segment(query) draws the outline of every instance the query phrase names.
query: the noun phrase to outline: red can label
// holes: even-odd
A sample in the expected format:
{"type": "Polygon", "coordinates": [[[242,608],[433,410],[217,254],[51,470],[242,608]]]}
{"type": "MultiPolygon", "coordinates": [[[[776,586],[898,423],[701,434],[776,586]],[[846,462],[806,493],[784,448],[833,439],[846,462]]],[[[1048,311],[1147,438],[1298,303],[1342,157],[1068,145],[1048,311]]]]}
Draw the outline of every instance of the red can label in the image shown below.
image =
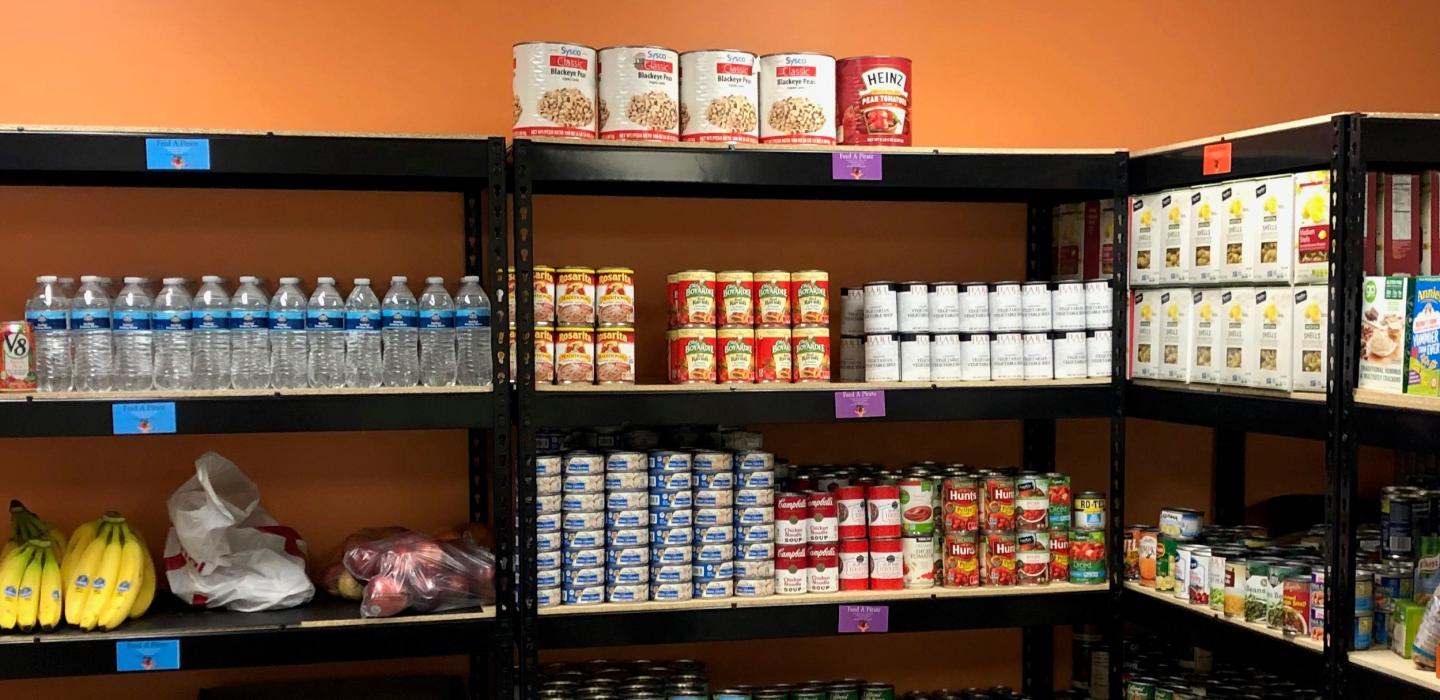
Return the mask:
{"type": "Polygon", "coordinates": [[[804,544],[788,545],[782,544],[776,546],[775,553],[776,568],[777,572],[782,571],[796,572],[809,567],[808,546],[804,544]]]}
{"type": "Polygon", "coordinates": [[[792,353],[794,369],[793,376],[795,382],[830,382],[831,346],[828,326],[795,326],[792,332],[792,353]]]}
{"type": "Polygon", "coordinates": [[[810,542],[833,542],[838,539],[838,508],[836,499],[833,493],[825,491],[812,491],[808,497],[808,509],[809,515],[807,536],[810,542]]]}
{"type": "Polygon", "coordinates": [[[1049,543],[1050,551],[1050,581],[1069,581],[1069,566],[1070,552],[1069,531],[1056,529],[1049,532],[1050,539],[1049,543]]]}
{"type": "Polygon", "coordinates": [[[669,352],[670,376],[672,383],[714,383],[716,379],[716,331],[712,328],[683,328],[668,332],[669,340],[669,352]]]}
{"type": "Polygon", "coordinates": [[[984,529],[988,532],[1006,532],[1013,531],[1015,526],[1015,481],[1011,476],[991,475],[984,478],[984,487],[981,494],[984,517],[984,529]]]}
{"type": "Polygon", "coordinates": [[[872,539],[900,537],[901,523],[899,499],[899,487],[894,485],[874,485],[867,488],[867,505],[869,524],[868,534],[872,539]]]}
{"type": "Polygon", "coordinates": [[[693,325],[705,325],[714,326],[716,322],[716,304],[717,294],[715,273],[707,270],[693,270],[676,273],[674,290],[671,299],[674,308],[675,326],[693,325]]]}
{"type": "Polygon", "coordinates": [[[981,562],[983,579],[986,585],[1007,586],[1016,585],[1016,537],[1013,533],[1003,532],[987,532],[985,536],[981,562]]]}
{"type": "Polygon", "coordinates": [[[829,568],[838,568],[839,551],[837,542],[830,542],[812,542],[807,545],[807,554],[812,567],[823,565],[829,568]]]}
{"type": "Polygon", "coordinates": [[[877,590],[899,590],[903,588],[903,557],[901,540],[897,538],[870,539],[870,570],[871,588],[877,590]]]}
{"type": "Polygon", "coordinates": [[[943,515],[946,532],[977,532],[980,526],[979,503],[979,491],[975,480],[970,478],[946,478],[942,484],[943,495],[942,500],[943,515]]]}
{"type": "Polygon", "coordinates": [[[718,330],[717,350],[719,365],[719,382],[729,384],[753,383],[756,379],[755,366],[755,335],[753,329],[748,327],[723,327],[718,330]]]}
{"type": "Polygon", "coordinates": [[[785,271],[763,271],[754,273],[754,306],[757,322],[761,324],[771,324],[788,325],[792,323],[791,302],[791,274],[785,271]]]}
{"type": "Polygon", "coordinates": [[[1037,585],[1049,582],[1050,564],[1049,532],[1022,532],[1016,536],[1016,558],[1017,584],[1022,585],[1037,585]]]}
{"type": "Polygon", "coordinates": [[[948,533],[945,538],[943,571],[944,569],[944,587],[972,587],[981,585],[978,550],[976,536],[972,533],[948,533]]]}
{"type": "Polygon", "coordinates": [[[776,538],[781,545],[804,545],[808,540],[809,523],[808,518],[808,500],[806,494],[785,493],[777,495],[775,502],[776,538]]]}
{"type": "Polygon", "coordinates": [[[791,342],[791,329],[787,327],[761,327],[756,330],[755,343],[756,377],[759,383],[790,383],[793,378],[793,354],[791,342]]]}
{"type": "Polygon", "coordinates": [[[910,59],[895,57],[852,57],[838,61],[836,90],[838,99],[839,143],[850,145],[890,145],[907,146],[911,144],[911,126],[910,119],[912,103],[911,64],[910,59]]]}
{"type": "Polygon", "coordinates": [[[844,540],[838,544],[840,563],[840,590],[867,590],[870,586],[869,541],[864,539],[844,540]]]}
{"type": "Polygon", "coordinates": [[[829,281],[827,272],[815,270],[792,273],[790,278],[791,314],[796,324],[812,324],[829,325],[829,281]]]}
{"type": "Polygon", "coordinates": [[[557,323],[562,326],[571,326],[594,325],[596,318],[596,273],[594,269],[575,267],[562,267],[555,271],[556,296],[555,301],[557,323]]]}
{"type": "Polygon", "coordinates": [[[719,289],[720,309],[720,326],[739,326],[750,327],[755,324],[754,289],[754,275],[747,271],[723,271],[716,276],[719,289]]]}
{"type": "Polygon", "coordinates": [[[866,527],[867,521],[864,494],[864,488],[860,486],[839,486],[833,493],[836,503],[838,526],[838,535],[841,540],[862,539],[866,537],[866,527]]]}
{"type": "Polygon", "coordinates": [[[1049,529],[1049,497],[1043,482],[1026,477],[1022,477],[1015,482],[1015,526],[1017,530],[1028,532],[1045,531],[1049,529]]]}

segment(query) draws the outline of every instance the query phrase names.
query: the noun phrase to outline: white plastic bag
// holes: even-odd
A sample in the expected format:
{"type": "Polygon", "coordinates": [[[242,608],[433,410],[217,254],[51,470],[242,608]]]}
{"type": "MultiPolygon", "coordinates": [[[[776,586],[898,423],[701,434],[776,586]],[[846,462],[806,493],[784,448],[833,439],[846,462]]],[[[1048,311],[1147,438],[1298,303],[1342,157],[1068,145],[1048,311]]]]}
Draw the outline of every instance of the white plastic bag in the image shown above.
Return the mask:
{"type": "Polygon", "coordinates": [[[192,606],[250,612],[294,607],[310,602],[315,590],[306,573],[306,544],[293,529],[279,525],[259,504],[259,489],[231,461],[213,452],[207,452],[196,461],[197,473],[173,494],[166,504],[171,521],[164,552],[166,573],[172,593],[192,606]]]}

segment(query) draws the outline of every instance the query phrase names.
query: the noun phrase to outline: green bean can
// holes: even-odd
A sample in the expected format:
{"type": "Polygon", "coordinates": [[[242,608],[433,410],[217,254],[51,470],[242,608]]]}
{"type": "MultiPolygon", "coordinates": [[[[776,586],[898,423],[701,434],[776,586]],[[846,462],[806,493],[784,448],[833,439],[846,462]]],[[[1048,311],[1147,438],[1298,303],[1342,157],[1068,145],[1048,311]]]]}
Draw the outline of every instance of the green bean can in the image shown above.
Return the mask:
{"type": "Polygon", "coordinates": [[[1158,684],[1154,686],[1153,695],[1152,694],[1153,700],[1175,700],[1175,693],[1172,688],[1158,684]]]}
{"type": "Polygon", "coordinates": [[[1269,583],[1270,561],[1263,559],[1249,559],[1247,563],[1247,574],[1245,588],[1245,595],[1244,618],[1246,622],[1263,623],[1267,622],[1268,600],[1270,587],[1269,583]]]}
{"type": "Polygon", "coordinates": [[[1127,682],[1125,690],[1125,700],[1154,700],[1156,687],[1153,679],[1147,678],[1134,678],[1127,682]]]}
{"type": "Polygon", "coordinates": [[[861,696],[860,686],[856,683],[838,682],[830,685],[828,689],[827,700],[860,700],[861,696]]]}
{"type": "Polygon", "coordinates": [[[888,683],[867,683],[862,687],[861,700],[895,700],[895,690],[893,685],[888,683]]]}
{"type": "Polygon", "coordinates": [[[828,700],[829,696],[827,690],[823,686],[809,685],[805,685],[807,686],[795,688],[792,692],[790,696],[793,700],[828,700]]]}

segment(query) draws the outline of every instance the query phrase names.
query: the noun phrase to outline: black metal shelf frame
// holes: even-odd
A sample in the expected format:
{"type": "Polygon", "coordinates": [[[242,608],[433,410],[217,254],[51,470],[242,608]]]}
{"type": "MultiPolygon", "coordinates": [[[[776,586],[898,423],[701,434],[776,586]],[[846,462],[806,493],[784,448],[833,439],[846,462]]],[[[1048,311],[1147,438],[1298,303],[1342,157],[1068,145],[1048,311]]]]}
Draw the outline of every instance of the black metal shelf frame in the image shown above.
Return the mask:
{"type": "MultiPolygon", "coordinates": [[[[472,696],[505,698],[513,689],[514,548],[510,450],[511,403],[508,372],[508,309],[504,295],[507,263],[505,142],[499,138],[405,138],[256,134],[41,131],[18,129],[0,131],[0,185],[109,186],[456,192],[463,197],[465,274],[484,274],[495,294],[492,362],[498,391],[360,395],[224,396],[177,399],[177,432],[201,434],[353,430],[467,429],[468,443],[468,512],[472,522],[493,522],[498,573],[496,615],[404,619],[381,625],[358,620],[353,602],[338,606],[324,602],[291,611],[257,614],[170,612],[132,623],[111,636],[58,635],[27,644],[0,643],[0,678],[114,673],[116,642],[134,639],[180,639],[184,669],[453,654],[470,655],[472,696]],[[209,158],[203,169],[152,169],[146,165],[148,139],[180,139],[203,143],[209,158]]],[[[110,404],[133,400],[97,397],[0,401],[0,437],[110,435],[110,404]]]]}
{"type": "MultiPolygon", "coordinates": [[[[1028,204],[1026,239],[1027,278],[1043,280],[1049,267],[1051,207],[1064,202],[1116,197],[1124,202],[1125,153],[963,152],[883,152],[884,178],[861,183],[832,178],[832,150],[654,147],[514,140],[511,150],[511,187],[516,275],[518,444],[520,690],[522,698],[535,694],[540,648],[793,636],[835,633],[835,605],[818,604],[726,609],[600,612],[593,614],[538,615],[534,585],[536,432],[560,426],[631,424],[833,422],[833,390],[720,391],[698,394],[657,391],[537,391],[535,387],[533,285],[536,194],[831,200],[1016,202],[1028,204]]],[[[1110,416],[1112,445],[1124,443],[1118,401],[1123,397],[1123,372],[1117,371],[1109,383],[1074,387],[980,387],[899,390],[886,393],[888,420],[1023,419],[1025,436],[1024,466],[1052,470],[1055,463],[1055,418],[1110,416]]],[[[1120,648],[1118,594],[1113,590],[1013,598],[1014,605],[984,598],[891,601],[891,614],[903,630],[1022,626],[1023,686],[1033,697],[1049,697],[1053,683],[1053,625],[1106,621],[1117,660],[1120,648]]],[[[1123,512],[1114,484],[1123,483],[1123,452],[1111,451],[1112,513],[1123,512]]],[[[1121,297],[1125,279],[1122,265],[1116,268],[1116,320],[1123,321],[1121,297]]],[[[1123,251],[1123,207],[1117,207],[1117,251],[1123,251]]],[[[1122,520],[1117,514],[1109,524],[1112,538],[1119,534],[1122,520]]],[[[1118,338],[1113,352],[1118,364],[1124,355],[1118,338]]]]}

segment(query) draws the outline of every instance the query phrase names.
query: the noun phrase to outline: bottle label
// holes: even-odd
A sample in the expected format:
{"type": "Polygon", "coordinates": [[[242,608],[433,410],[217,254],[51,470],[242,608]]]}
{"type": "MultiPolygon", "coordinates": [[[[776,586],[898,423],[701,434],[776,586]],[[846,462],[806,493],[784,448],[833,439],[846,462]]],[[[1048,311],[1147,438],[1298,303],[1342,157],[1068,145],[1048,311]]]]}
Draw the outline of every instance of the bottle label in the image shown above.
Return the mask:
{"type": "Polygon", "coordinates": [[[271,311],[269,315],[270,329],[277,331],[303,331],[305,323],[305,312],[298,310],[280,310],[278,311],[271,311]]]}
{"type": "Polygon", "coordinates": [[[449,329],[454,327],[454,311],[450,310],[435,310],[425,311],[420,328],[426,330],[436,330],[449,329]]]}
{"type": "Polygon", "coordinates": [[[111,312],[107,309],[89,309],[91,310],[72,311],[70,321],[72,329],[81,330],[110,330],[110,318],[111,312]]]}
{"type": "Polygon", "coordinates": [[[65,330],[67,326],[67,313],[62,310],[33,310],[26,312],[25,317],[35,332],[45,332],[53,330],[65,330]]]}
{"type": "Polygon", "coordinates": [[[193,318],[191,311],[184,311],[173,310],[169,311],[154,311],[152,324],[154,331],[184,331],[191,330],[193,318]]]}
{"type": "Polygon", "coordinates": [[[418,328],[418,312],[415,310],[391,310],[383,312],[383,328],[418,328]]]}
{"type": "Polygon", "coordinates": [[[198,330],[223,330],[229,328],[230,310],[226,310],[206,309],[207,310],[193,312],[193,329],[198,330]]]}
{"type": "Polygon", "coordinates": [[[236,308],[231,310],[228,321],[230,330],[262,330],[268,328],[270,315],[268,310],[253,310],[236,308]]]}
{"type": "Polygon", "coordinates": [[[149,311],[137,310],[116,311],[113,320],[113,329],[116,333],[139,331],[148,331],[152,329],[152,316],[149,311]]]}
{"type": "Polygon", "coordinates": [[[307,311],[306,316],[306,328],[313,330],[341,330],[345,322],[345,314],[343,310],[337,309],[319,309],[307,311]]]}
{"type": "Polygon", "coordinates": [[[369,310],[367,311],[347,311],[345,315],[345,326],[347,330],[358,331],[378,331],[380,326],[379,310],[369,310]]]}
{"type": "Polygon", "coordinates": [[[488,328],[490,325],[490,309],[472,309],[467,311],[461,311],[456,313],[455,326],[460,329],[471,329],[488,328]]]}

